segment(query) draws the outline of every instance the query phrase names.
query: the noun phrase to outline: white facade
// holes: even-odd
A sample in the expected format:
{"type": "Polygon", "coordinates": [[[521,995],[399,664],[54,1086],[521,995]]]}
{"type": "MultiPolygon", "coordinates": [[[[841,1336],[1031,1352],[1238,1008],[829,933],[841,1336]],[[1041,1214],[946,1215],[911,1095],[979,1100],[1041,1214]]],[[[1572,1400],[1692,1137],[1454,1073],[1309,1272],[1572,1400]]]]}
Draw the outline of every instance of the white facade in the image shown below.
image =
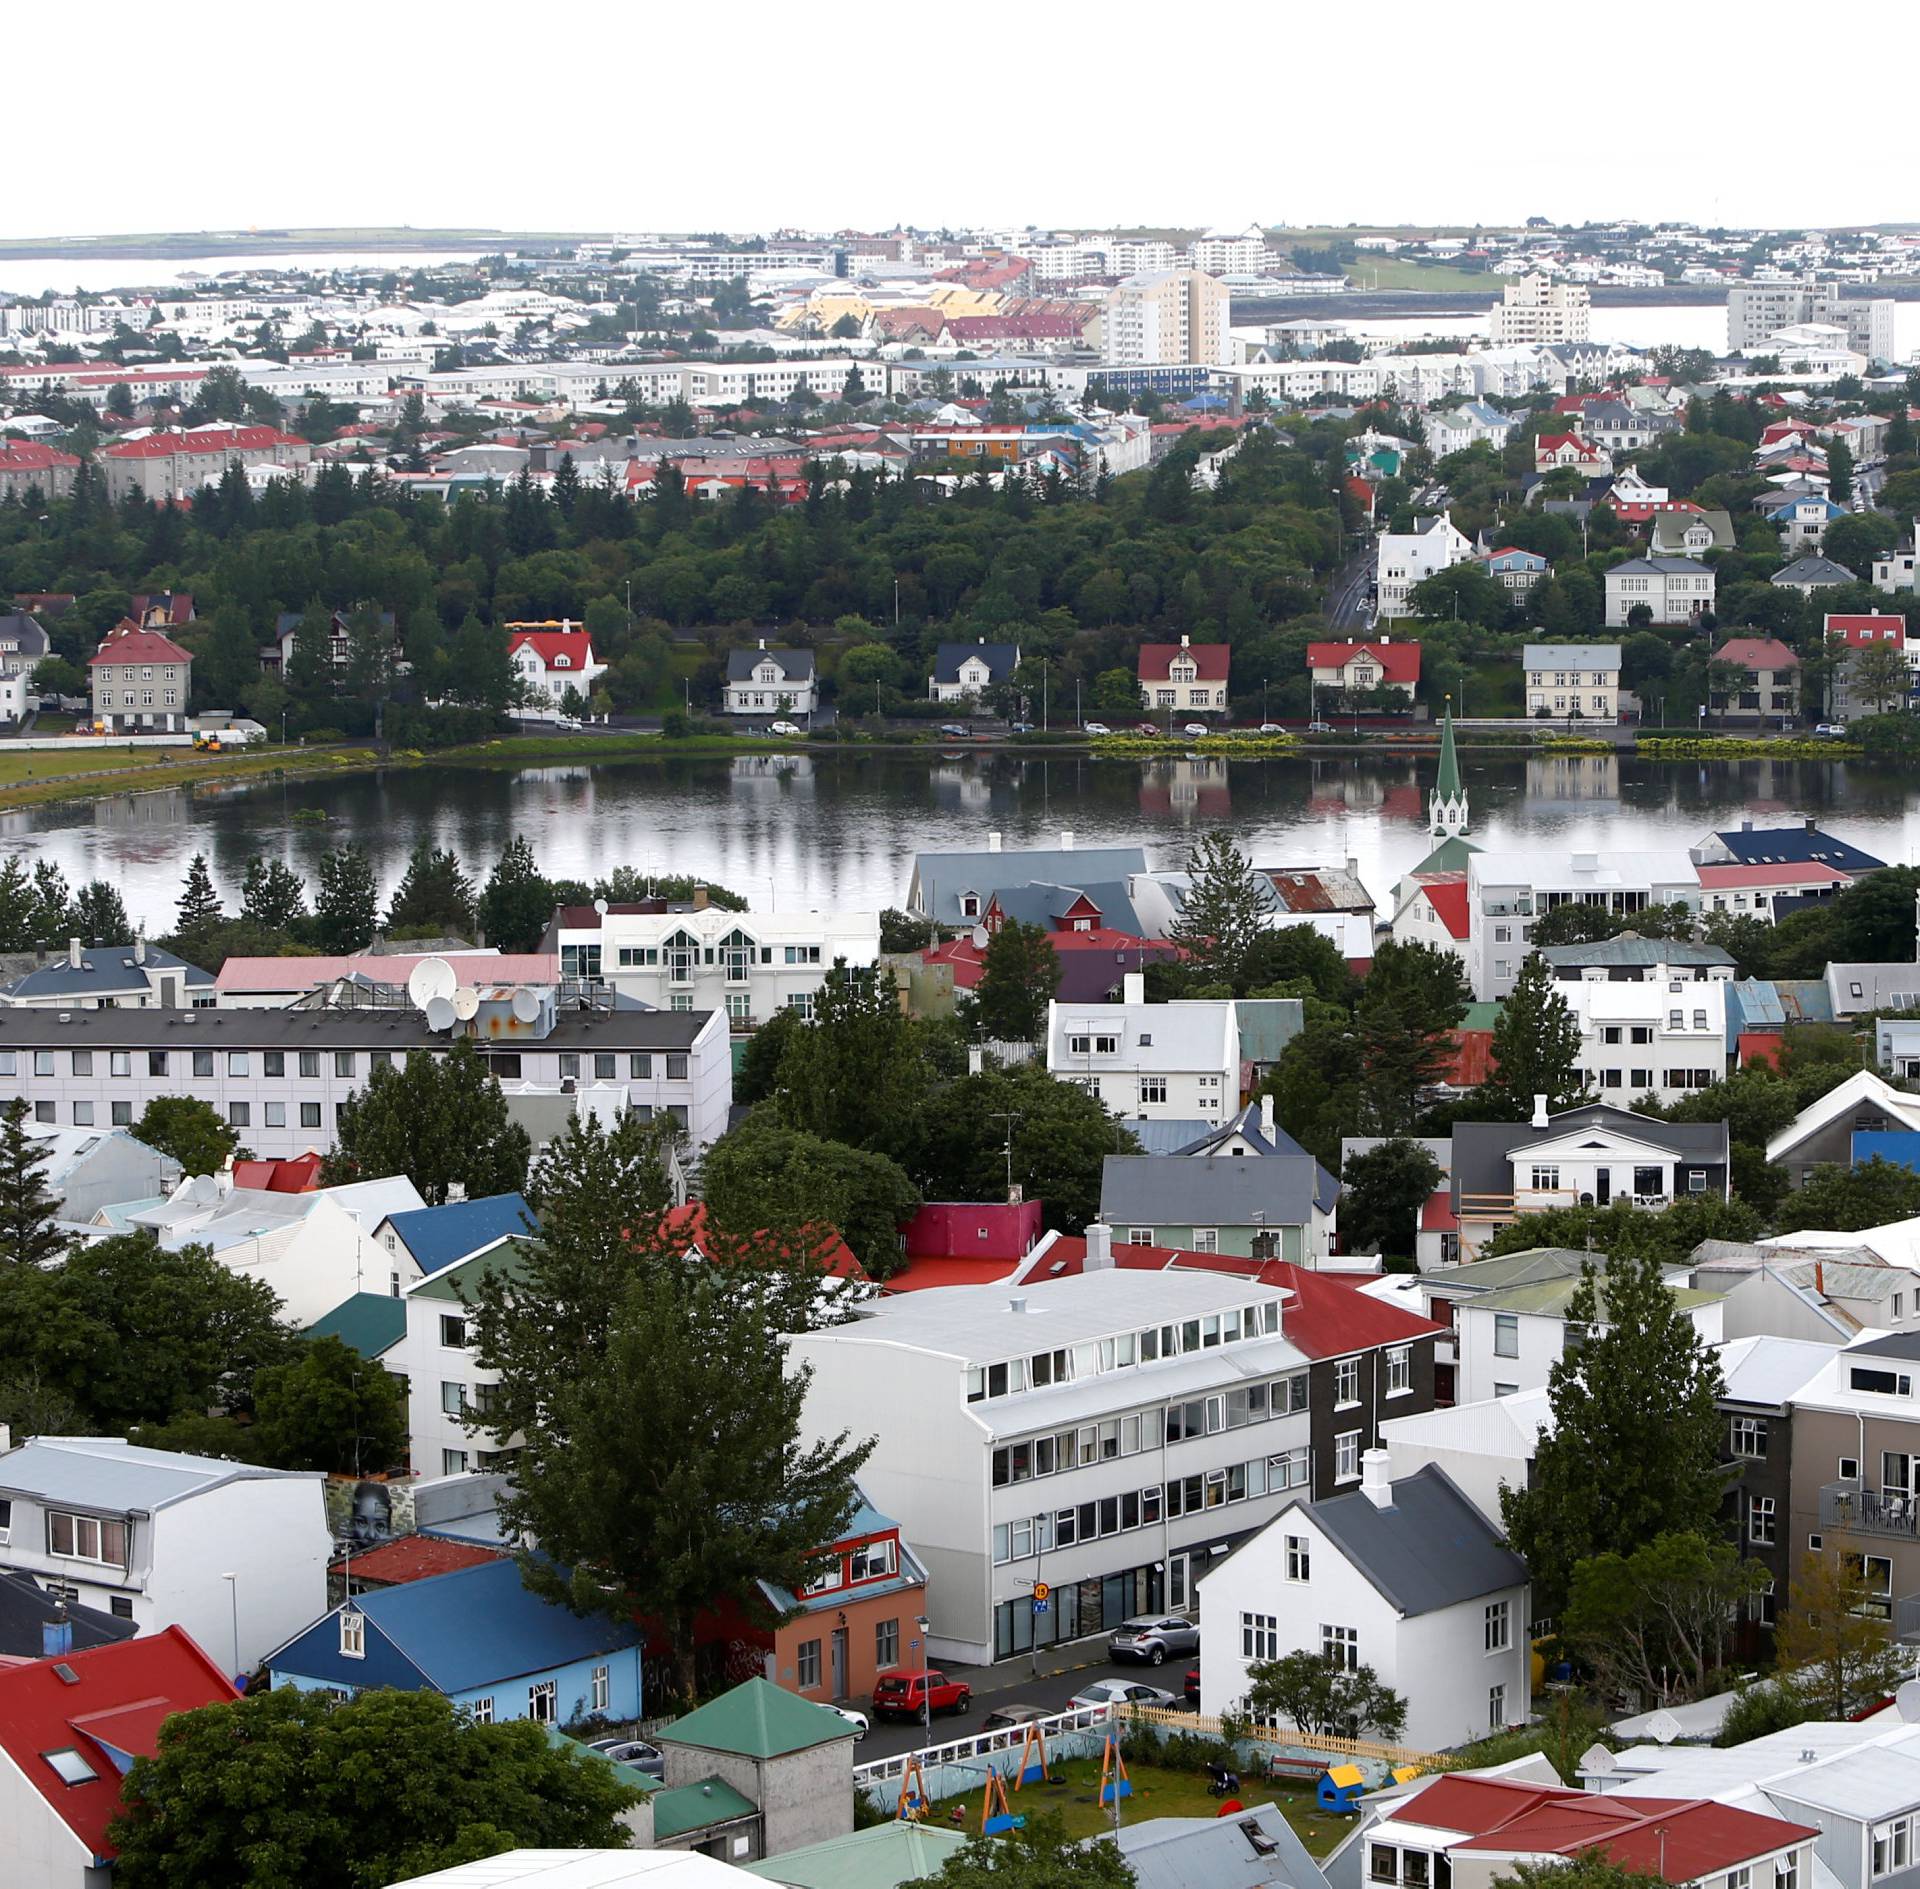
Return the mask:
{"type": "Polygon", "coordinates": [[[609,665],[595,657],[590,641],[584,634],[574,635],[572,623],[553,624],[554,635],[532,630],[530,626],[507,626],[514,639],[510,665],[530,700],[558,707],[571,689],[585,702],[597,680],[608,672],[609,665]]]}
{"type": "Polygon", "coordinates": [[[1497,452],[1505,446],[1514,424],[1510,417],[1477,403],[1469,403],[1461,407],[1429,414],[1425,420],[1426,444],[1435,461],[1476,444],[1485,443],[1497,452]]]}
{"type": "Polygon", "coordinates": [[[730,714],[810,715],[818,706],[817,673],[811,654],[806,652],[803,672],[791,674],[780,658],[801,656],[802,652],[768,650],[763,639],[745,674],[736,679],[730,675],[724,689],[724,711],[730,714]]]}
{"type": "Polygon", "coordinates": [[[1255,224],[1242,231],[1208,230],[1188,247],[1188,260],[1191,268],[1216,276],[1261,274],[1266,266],[1266,241],[1263,231],[1255,224]]]}
{"type": "Polygon", "coordinates": [[[1173,269],[1130,276],[1119,283],[1106,296],[1102,328],[1104,360],[1113,365],[1197,364],[1223,365],[1230,359],[1229,291],[1210,275],[1191,269],[1173,269]]]}
{"type": "Polygon", "coordinates": [[[1490,318],[1490,338],[1494,346],[1533,343],[1552,345],[1587,341],[1590,333],[1590,292],[1583,286],[1554,282],[1538,274],[1505,284],[1500,302],[1493,305],[1490,318]]]}
{"type": "Polygon", "coordinates": [[[1665,1107],[1719,1081],[1727,1074],[1726,980],[1693,981],[1687,973],[1656,968],[1645,981],[1608,981],[1604,974],[1555,986],[1574,1011],[1582,1032],[1581,1071],[1586,1085],[1609,1103],[1630,1108],[1649,1099],[1665,1107]]]}
{"type": "Polygon", "coordinates": [[[380,1364],[400,1377],[407,1390],[409,1461],[416,1476],[435,1477],[495,1467],[498,1451],[510,1440],[466,1428],[461,1412],[484,1407],[498,1382],[498,1372],[481,1365],[473,1353],[471,1324],[461,1291],[471,1297],[503,1241],[407,1288],[405,1334],[381,1357],[380,1364]]]}
{"type": "MultiPolygon", "coordinates": [[[[1486,1294],[1485,1302],[1466,1297],[1456,1302],[1455,1319],[1459,1350],[1455,1394],[1463,1404],[1547,1390],[1552,1368],[1565,1352],[1567,1321],[1561,1312],[1530,1312],[1505,1293],[1486,1294]]],[[[1691,1293],[1681,1286],[1685,1312],[1704,1344],[1717,1345],[1723,1341],[1723,1299],[1691,1293]]],[[[1645,1149],[1649,1162],[1659,1162],[1661,1151],[1645,1149]]],[[[1565,1151],[1546,1158],[1563,1160],[1565,1151]]],[[[1670,1168],[1674,1157],[1663,1157],[1670,1168]]]]}
{"type": "Polygon", "coordinates": [[[1621,651],[1618,645],[1546,645],[1525,645],[1523,655],[1526,713],[1537,717],[1544,709],[1551,715],[1603,721],[1610,725],[1618,721],[1621,651]]]}
{"type": "Polygon", "coordinates": [[[1645,604],[1651,612],[1650,620],[1653,625],[1686,625],[1715,608],[1715,577],[1712,569],[1691,558],[1650,557],[1630,559],[1605,572],[1606,622],[1608,628],[1628,628],[1634,607],[1645,604]]]}
{"type": "Polygon", "coordinates": [[[1123,985],[1126,1000],[1118,1004],[1049,1003],[1047,1067],[1056,1078],[1087,1089],[1114,1115],[1152,1119],[1202,1120],[1222,1125],[1239,1104],[1241,1057],[1238,1020],[1231,1000],[1199,1000],[1147,1004],[1138,973],[1126,973],[1123,985]]]}
{"type": "Polygon", "coordinates": [[[1444,514],[1416,525],[1415,531],[1406,534],[1382,533],[1378,539],[1377,560],[1378,615],[1383,619],[1398,619],[1412,614],[1408,599],[1411,589],[1426,578],[1473,557],[1473,543],[1452,524],[1450,517],[1444,514]]]}
{"type": "Polygon", "coordinates": [[[0,1500],[10,1504],[5,1557],[10,1567],[74,1589],[78,1603],[134,1620],[143,1634],[178,1624],[219,1664],[243,1673],[326,1610],[326,1572],[332,1548],[319,1473],[274,1471],[209,1458],[138,1448],[115,1438],[46,1438],[32,1439],[0,1457],[0,1500]]]}

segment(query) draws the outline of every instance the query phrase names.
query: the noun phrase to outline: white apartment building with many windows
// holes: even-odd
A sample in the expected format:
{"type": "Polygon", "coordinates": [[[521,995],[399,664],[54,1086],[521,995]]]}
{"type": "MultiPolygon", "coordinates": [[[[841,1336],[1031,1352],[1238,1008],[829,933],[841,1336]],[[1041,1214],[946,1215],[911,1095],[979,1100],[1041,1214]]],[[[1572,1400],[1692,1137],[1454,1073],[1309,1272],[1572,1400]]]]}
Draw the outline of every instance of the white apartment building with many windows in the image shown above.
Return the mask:
{"type": "Polygon", "coordinates": [[[1665,1107],[1725,1078],[1728,1053],[1725,980],[1693,980],[1690,970],[1656,968],[1645,981],[1609,981],[1605,974],[1555,985],[1575,1012],[1582,1034],[1580,1067],[1587,1087],[1606,1102],[1634,1108],[1649,1099],[1665,1107]]]}
{"type": "Polygon", "coordinates": [[[1141,1612],[1192,1607],[1195,1578],[1311,1481],[1306,1354],[1285,1336],[1287,1292],[1218,1273],[1118,1269],[1090,1242],[1086,1271],[1016,1286],[959,1287],[870,1301],[852,1323],[786,1338],[791,1367],[812,1366],[802,1423],[805,1441],[879,1432],[861,1482],[873,1503],[895,1518],[929,1572],[929,1650],[935,1659],[996,1660],[1042,1645],[1104,1631],[1141,1612]],[[1052,1589],[1046,1613],[1034,1613],[1034,1582],[1052,1589]]]}
{"type": "Polygon", "coordinates": [[[1533,343],[1553,346],[1589,340],[1591,295],[1586,287],[1554,282],[1539,274],[1505,284],[1501,301],[1491,307],[1490,340],[1494,347],[1533,343]]]}
{"type": "Polygon", "coordinates": [[[1220,367],[1229,361],[1229,290],[1211,276],[1192,269],[1173,269],[1128,276],[1107,293],[1102,328],[1104,360],[1113,365],[1195,364],[1220,367]]]}
{"type": "Polygon", "coordinates": [[[1657,557],[1630,558],[1605,572],[1605,621],[1608,628],[1636,627],[1635,610],[1643,605],[1649,613],[1646,621],[1653,625],[1689,625],[1714,608],[1715,578],[1713,570],[1694,557],[1657,557]]]}
{"type": "Polygon", "coordinates": [[[1141,973],[1124,974],[1122,1003],[1050,1003],[1046,1062],[1051,1075],[1089,1090],[1112,1113],[1125,1117],[1224,1123],[1238,1107],[1241,1060],[1240,1028],[1234,1004],[1226,999],[1147,1003],[1141,973]]]}

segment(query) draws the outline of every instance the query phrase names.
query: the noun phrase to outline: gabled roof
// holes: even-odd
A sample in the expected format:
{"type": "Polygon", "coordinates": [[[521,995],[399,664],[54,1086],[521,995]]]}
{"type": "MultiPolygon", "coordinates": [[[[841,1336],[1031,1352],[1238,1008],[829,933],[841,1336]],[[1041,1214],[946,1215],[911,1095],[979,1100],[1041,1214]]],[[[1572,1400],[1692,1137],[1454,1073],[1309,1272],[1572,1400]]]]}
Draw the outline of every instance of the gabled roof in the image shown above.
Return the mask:
{"type": "Polygon", "coordinates": [[[547,670],[558,667],[570,672],[582,673],[592,666],[594,660],[590,636],[583,632],[517,630],[512,633],[509,648],[509,657],[529,647],[547,670]]]}
{"type": "Polygon", "coordinates": [[[1804,1107],[1797,1116],[1768,1140],[1766,1157],[1771,1164],[1778,1161],[1819,1131],[1852,1114],[1863,1105],[1879,1109],[1905,1128],[1920,1129],[1920,1096],[1896,1090],[1872,1069],[1854,1071],[1845,1081],[1804,1107]]]}
{"type": "Polygon", "coordinates": [[[951,684],[958,683],[960,666],[971,659],[987,665],[991,679],[997,681],[1011,675],[1019,661],[1019,645],[1010,643],[981,643],[943,642],[937,646],[932,675],[936,683],[951,684]]]}
{"type": "Polygon", "coordinates": [[[1522,666],[1525,671],[1568,669],[1618,670],[1621,659],[1621,645],[1528,644],[1523,646],[1522,666]]]}
{"type": "Polygon", "coordinates": [[[126,460],[140,460],[172,457],[181,454],[206,454],[219,452],[265,450],[282,445],[301,446],[309,442],[270,426],[243,427],[220,425],[182,431],[156,431],[140,439],[122,441],[102,447],[100,456],[126,460]]]}
{"type": "Polygon", "coordinates": [[[89,660],[89,667],[108,664],[181,664],[193,661],[192,654],[159,631],[129,627],[112,632],[89,660]]]}
{"type": "Polygon", "coordinates": [[[659,1742],[766,1759],[842,1739],[852,1740],[854,1728],[829,1710],[756,1676],[672,1723],[657,1735],[659,1742]]]}
{"type": "Polygon", "coordinates": [[[6,989],[15,1000],[63,996],[92,996],[146,993],[151,989],[149,971],[180,970],[186,988],[193,991],[214,986],[214,974],[150,943],[141,962],[135,946],[82,946],[79,965],[73,964],[70,951],[51,955],[48,962],[25,973],[6,989]]]}
{"type": "Polygon", "coordinates": [[[1777,638],[1751,637],[1732,637],[1713,653],[1713,660],[1734,663],[1750,670],[1791,670],[1800,668],[1800,658],[1777,638]]]}
{"type": "Polygon", "coordinates": [[[415,1534],[386,1541],[371,1550],[345,1557],[333,1564],[333,1571],[381,1587],[408,1583],[498,1561],[507,1550],[428,1534],[415,1534]]]}
{"type": "MultiPolygon", "coordinates": [[[[901,1885],[938,1877],[947,1857],[967,1845],[969,1832],[895,1819],[788,1851],[774,1858],[738,1866],[743,1873],[795,1889],[898,1889],[901,1885]]],[[[656,1836],[660,1834],[656,1807],[656,1836]]]]}
{"type": "Polygon", "coordinates": [[[145,1448],[111,1437],[33,1437],[0,1456],[0,1490],[48,1498],[111,1514],[135,1510],[153,1511],[232,1482],[269,1479],[320,1482],[320,1472],[284,1471],[209,1457],[145,1448]]]}
{"type": "Polygon", "coordinates": [[[379,1358],[404,1336],[406,1327],[405,1300],[386,1293],[356,1292],[306,1328],[308,1337],[334,1337],[366,1359],[379,1358]]]}
{"type": "Polygon", "coordinates": [[[1421,884],[1417,896],[1423,896],[1433,908],[1451,939],[1465,941],[1470,933],[1470,908],[1466,880],[1462,877],[1454,879],[1434,879],[1421,884]]]}
{"type": "Polygon", "coordinates": [[[1776,586],[1835,586],[1855,583],[1859,580],[1852,571],[1824,557],[1808,556],[1794,561],[1772,576],[1769,581],[1776,586]]]}
{"type": "MultiPolygon", "coordinates": [[[[174,1713],[231,1700],[238,1696],[231,1682],[182,1628],[170,1625],[159,1632],[71,1653],[59,1661],[40,1659],[0,1671],[0,1748],[92,1858],[104,1860],[115,1854],[106,1837],[107,1826],[121,1808],[121,1783],[135,1756],[154,1756],[160,1724],[174,1713]],[[75,1752],[91,1775],[74,1784],[62,1780],[47,1754],[75,1752]]],[[[27,1835],[16,1829],[16,1843],[27,1835]]]]}
{"type": "Polygon", "coordinates": [[[531,1208],[517,1191],[392,1214],[386,1222],[425,1273],[432,1273],[504,1237],[537,1231],[538,1224],[531,1208]]]}
{"type": "MultiPolygon", "coordinates": [[[[655,1840],[666,1840],[719,1824],[740,1821],[758,1814],[753,1802],[716,1774],[669,1790],[656,1789],[651,1798],[655,1840]]],[[[577,1889],[590,1889],[584,1880],[577,1889]]],[[[630,1853],[619,1852],[623,1859],[630,1853]]]]}
{"type": "Polygon", "coordinates": [[[1231,655],[1230,645],[1225,644],[1142,643],[1139,653],[1137,673],[1142,680],[1166,680],[1172,662],[1183,655],[1191,659],[1195,666],[1195,681],[1224,683],[1228,680],[1231,655]]]}
{"type": "Polygon", "coordinates": [[[1275,1228],[1309,1225],[1319,1200],[1319,1166],[1309,1154],[1248,1159],[1228,1156],[1168,1157],[1109,1155],[1103,1160],[1101,1215],[1113,1225],[1264,1226],[1275,1228]]]}
{"type": "Polygon", "coordinates": [[[1421,645],[1416,641],[1345,642],[1310,643],[1307,652],[1308,668],[1315,670],[1342,670],[1357,658],[1369,659],[1378,664],[1386,682],[1399,684],[1417,684],[1421,671],[1421,645]]]}
{"type": "Polygon", "coordinates": [[[1721,946],[1687,941],[1654,939],[1627,932],[1610,939],[1538,948],[1539,954],[1550,967],[1644,967],[1661,966],[1692,967],[1735,966],[1734,957],[1721,946]]]}
{"type": "Polygon", "coordinates": [[[1903,647],[1908,639],[1908,627],[1904,616],[1897,612],[1825,613],[1824,634],[1829,638],[1839,636],[1851,647],[1886,641],[1903,647]]]}
{"type": "Polygon", "coordinates": [[[733,649],[728,652],[726,676],[729,682],[751,681],[756,668],[764,661],[771,661],[780,671],[785,680],[796,683],[811,680],[814,674],[814,652],[807,650],[767,646],[748,649],[733,649]]]}
{"type": "Polygon", "coordinates": [[[70,1630],[70,1647],[80,1649],[112,1644],[134,1636],[139,1631],[137,1622],[76,1602],[63,1603],[26,1573],[0,1569],[0,1656],[9,1659],[39,1659],[46,1655],[44,1629],[64,1620],[70,1630]]]}

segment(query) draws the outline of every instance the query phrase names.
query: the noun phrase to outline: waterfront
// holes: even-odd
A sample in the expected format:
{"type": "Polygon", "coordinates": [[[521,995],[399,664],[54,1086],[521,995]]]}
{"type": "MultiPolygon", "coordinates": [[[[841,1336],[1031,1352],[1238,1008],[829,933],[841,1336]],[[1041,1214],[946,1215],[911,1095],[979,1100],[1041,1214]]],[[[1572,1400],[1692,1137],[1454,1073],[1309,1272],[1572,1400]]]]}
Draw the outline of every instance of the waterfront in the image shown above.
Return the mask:
{"type": "MultiPolygon", "coordinates": [[[[0,850],[55,862],[74,883],[99,876],[118,886],[134,918],[156,933],[169,929],[188,858],[203,850],[231,897],[252,853],[285,860],[310,879],[321,852],[351,839],[369,853],[384,890],[394,885],[417,838],[452,847],[478,879],[514,833],[528,837],[546,874],[590,880],[619,866],[711,876],[760,906],[868,909],[900,903],[916,851],[981,846],[998,830],[1008,848],[1055,843],[1068,830],[1079,847],[1138,842],[1154,865],[1178,865],[1194,833],[1223,826],[1263,865],[1331,864],[1351,858],[1383,907],[1396,877],[1428,850],[1425,809],[1432,759],[1340,756],[1253,761],[1095,761],[1083,755],[800,754],[499,768],[425,766],[298,782],[175,790],[23,809],[0,815],[0,850]],[[327,822],[303,824],[295,814],[319,806],[327,822]]],[[[1486,758],[1464,757],[1476,841],[1489,849],[1533,845],[1619,850],[1685,846],[1746,816],[1768,825],[1811,816],[1896,864],[1920,854],[1920,803],[1902,770],[1832,762],[1660,763],[1606,755],[1486,758]]]]}

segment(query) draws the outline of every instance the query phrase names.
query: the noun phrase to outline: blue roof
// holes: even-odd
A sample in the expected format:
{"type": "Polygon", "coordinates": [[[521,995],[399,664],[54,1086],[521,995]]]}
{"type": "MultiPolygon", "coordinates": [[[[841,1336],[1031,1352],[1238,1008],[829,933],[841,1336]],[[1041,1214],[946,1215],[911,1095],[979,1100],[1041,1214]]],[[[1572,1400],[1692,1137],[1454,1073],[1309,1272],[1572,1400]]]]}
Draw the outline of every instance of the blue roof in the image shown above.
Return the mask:
{"type": "Polygon", "coordinates": [[[391,1216],[388,1222],[425,1274],[432,1274],[498,1240],[537,1229],[538,1221],[520,1193],[512,1192],[408,1211],[391,1216]]]}
{"type": "Polygon", "coordinates": [[[1784,1030],[1786,1013],[1779,994],[1772,983],[1764,980],[1745,979],[1731,981],[1726,988],[1728,1035],[1733,1039],[1744,1033],[1770,1033],[1784,1030]]]}
{"type": "Polygon", "coordinates": [[[1713,835],[1727,850],[1735,864],[1817,863],[1851,874],[1883,869],[1887,862],[1838,837],[1804,824],[1774,828],[1747,827],[1713,835]]]}
{"type": "Polygon", "coordinates": [[[1876,1158],[1920,1172],[1920,1131],[1855,1131],[1852,1137],[1852,1163],[1858,1166],[1876,1158]]]}
{"type": "Polygon", "coordinates": [[[357,1596],[348,1605],[366,1617],[365,1658],[341,1657],[336,1607],[269,1657],[267,1663],[276,1680],[291,1675],[358,1688],[386,1686],[459,1695],[519,1676],[541,1673],[639,1642],[638,1628],[603,1616],[582,1616],[540,1598],[524,1587],[517,1562],[503,1559],[357,1596]]]}

